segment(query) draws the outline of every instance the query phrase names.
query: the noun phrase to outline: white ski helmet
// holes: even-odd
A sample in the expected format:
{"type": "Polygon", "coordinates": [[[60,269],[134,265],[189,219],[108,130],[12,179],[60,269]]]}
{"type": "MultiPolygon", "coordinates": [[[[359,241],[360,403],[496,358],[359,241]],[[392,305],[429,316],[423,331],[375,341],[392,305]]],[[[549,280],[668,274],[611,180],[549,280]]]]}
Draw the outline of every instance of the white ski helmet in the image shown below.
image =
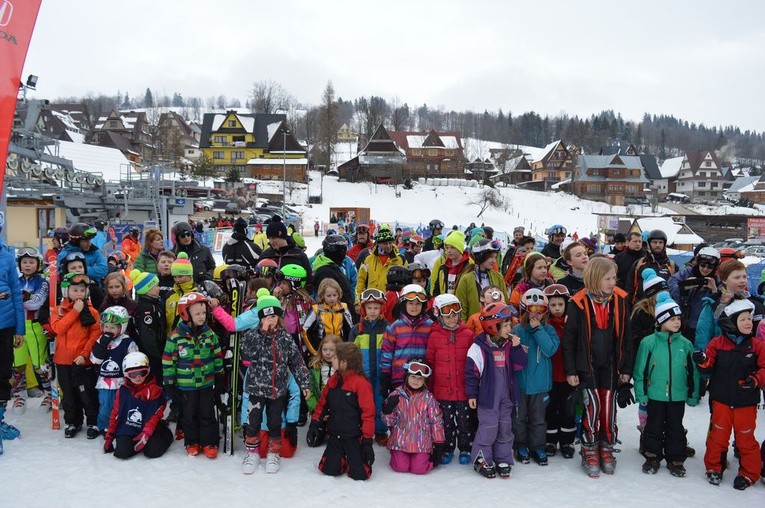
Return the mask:
{"type": "Polygon", "coordinates": [[[140,352],[131,352],[126,355],[123,360],[122,364],[122,368],[123,372],[133,369],[140,368],[149,368],[149,362],[148,358],[144,353],[140,352]]]}
{"type": "Polygon", "coordinates": [[[100,315],[100,320],[101,324],[109,323],[110,324],[121,325],[121,330],[120,334],[125,334],[130,318],[128,310],[121,306],[112,306],[105,309],[100,315]]]}
{"type": "Polygon", "coordinates": [[[454,294],[444,293],[446,294],[441,294],[435,297],[433,307],[433,311],[436,316],[448,315],[456,311],[457,313],[461,312],[462,307],[458,298],[454,294]]]}

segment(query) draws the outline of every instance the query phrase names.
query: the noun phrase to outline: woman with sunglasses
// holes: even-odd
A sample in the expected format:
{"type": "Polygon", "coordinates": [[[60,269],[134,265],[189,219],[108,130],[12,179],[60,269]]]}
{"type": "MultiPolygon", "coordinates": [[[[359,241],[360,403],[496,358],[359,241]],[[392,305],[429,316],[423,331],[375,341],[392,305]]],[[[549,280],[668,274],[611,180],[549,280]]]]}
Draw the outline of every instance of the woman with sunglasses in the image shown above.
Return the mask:
{"type": "Polygon", "coordinates": [[[720,263],[720,255],[718,250],[712,247],[704,247],[698,252],[690,266],[684,268],[671,276],[667,282],[672,299],[679,304],[682,310],[683,320],[682,334],[692,342],[695,340],[697,324],[703,307],[703,299],[716,293],[722,283],[716,273],[720,263]]]}
{"type": "Polygon", "coordinates": [[[62,249],[58,256],[58,263],[60,267],[68,255],[74,253],[82,253],[85,259],[85,265],[87,274],[94,281],[98,283],[109,273],[108,265],[102,251],[92,244],[92,242],[98,232],[95,228],[83,223],[76,223],[69,229],[69,241],[62,249]]]}
{"type": "Polygon", "coordinates": [[[435,298],[432,310],[437,319],[432,328],[428,340],[425,359],[428,365],[433,366],[433,374],[429,379],[429,386],[440,406],[444,422],[445,436],[442,463],[447,464],[453,460],[455,447],[459,449],[459,463],[465,465],[470,463],[470,453],[477,425],[475,410],[470,408],[465,390],[465,364],[467,360],[467,353],[476,336],[460,319],[462,307],[456,296],[445,294],[435,298]]]}
{"type": "Polygon", "coordinates": [[[445,438],[441,410],[436,399],[426,386],[427,379],[431,376],[432,370],[426,363],[419,359],[413,359],[404,365],[406,372],[403,385],[394,390],[383,403],[382,412],[383,421],[392,430],[387,446],[390,451],[390,468],[397,472],[417,474],[425,474],[441,463],[445,438]]]}
{"type": "Polygon", "coordinates": [[[126,459],[140,453],[149,458],[157,458],[162,456],[173,442],[173,436],[163,416],[167,403],[163,391],[157,384],[155,377],[151,374],[148,359],[142,352],[130,352],[124,358],[121,365],[124,376],[124,382],[118,389],[110,415],[103,448],[105,453],[113,453],[115,458],[126,459]]]}

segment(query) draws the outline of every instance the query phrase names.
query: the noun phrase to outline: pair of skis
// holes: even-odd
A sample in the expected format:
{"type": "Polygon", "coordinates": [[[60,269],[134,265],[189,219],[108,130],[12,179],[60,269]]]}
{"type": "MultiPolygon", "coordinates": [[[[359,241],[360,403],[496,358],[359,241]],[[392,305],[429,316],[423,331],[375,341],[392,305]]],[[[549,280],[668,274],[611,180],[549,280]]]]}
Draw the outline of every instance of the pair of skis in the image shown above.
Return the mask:
{"type": "MultiPolygon", "coordinates": [[[[241,332],[232,332],[229,336],[229,348],[226,354],[225,362],[228,373],[229,389],[224,400],[226,408],[224,419],[224,435],[223,452],[234,455],[234,442],[236,438],[236,428],[240,425],[237,416],[237,411],[241,406],[240,399],[241,383],[240,346],[241,332]]],[[[231,278],[226,280],[225,288],[229,296],[231,317],[235,319],[242,313],[246,288],[246,282],[231,278]]]]}
{"type": "MultiPolygon", "coordinates": [[[[51,396],[51,404],[52,430],[60,430],[60,412],[59,408],[60,402],[60,395],[58,381],[55,370],[55,364],[51,362],[49,375],[51,376],[50,392],[51,396]]],[[[49,262],[49,302],[50,320],[57,310],[57,297],[58,275],[57,261],[55,258],[49,262]]],[[[53,356],[55,347],[55,341],[50,342],[50,355],[53,356]]]]}

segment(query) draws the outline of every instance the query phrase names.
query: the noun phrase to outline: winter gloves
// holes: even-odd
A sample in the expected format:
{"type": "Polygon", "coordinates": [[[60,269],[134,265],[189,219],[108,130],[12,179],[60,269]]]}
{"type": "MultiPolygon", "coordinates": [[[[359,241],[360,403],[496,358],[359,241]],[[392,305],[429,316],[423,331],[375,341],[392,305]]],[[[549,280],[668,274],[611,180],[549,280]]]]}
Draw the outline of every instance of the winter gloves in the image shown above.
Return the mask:
{"type": "Polygon", "coordinates": [[[622,383],[617,389],[617,393],[616,395],[618,407],[624,409],[629,405],[635,403],[635,398],[632,389],[635,386],[631,383],[622,383]]]}
{"type": "Polygon", "coordinates": [[[398,405],[400,397],[398,394],[392,394],[385,400],[382,406],[382,413],[387,415],[392,413],[398,405]]]}
{"type": "Polygon", "coordinates": [[[137,452],[141,452],[146,445],[149,439],[150,435],[147,434],[146,430],[145,430],[133,438],[135,442],[134,449],[137,452]]]}
{"type": "Polygon", "coordinates": [[[433,443],[433,449],[430,455],[430,461],[433,465],[434,468],[441,464],[445,449],[444,443],[433,443]]]}
{"type": "Polygon", "coordinates": [[[323,444],[326,432],[322,424],[319,420],[312,420],[306,435],[306,442],[309,447],[317,447],[323,444]]]}
{"type": "Polygon", "coordinates": [[[374,462],[375,458],[374,451],[372,445],[372,438],[361,438],[361,450],[362,460],[364,464],[368,466],[372,466],[374,462]]]}
{"type": "Polygon", "coordinates": [[[693,355],[692,353],[692,358],[694,362],[698,365],[699,365],[703,364],[706,360],[706,355],[704,351],[698,350],[700,351],[694,351],[693,355]]]}
{"type": "Polygon", "coordinates": [[[89,304],[86,298],[83,302],[84,306],[79,316],[80,324],[85,328],[87,328],[95,324],[96,324],[96,320],[90,311],[89,304]]]}
{"type": "Polygon", "coordinates": [[[108,354],[108,344],[115,338],[114,334],[108,332],[104,332],[94,344],[92,349],[92,353],[94,357],[100,360],[105,360],[108,354]]]}
{"type": "Polygon", "coordinates": [[[287,422],[284,431],[284,436],[293,448],[297,446],[297,440],[298,436],[297,431],[297,422],[287,422]]]}
{"type": "Polygon", "coordinates": [[[113,444],[114,438],[115,437],[113,434],[107,433],[105,437],[104,446],[103,444],[104,453],[112,453],[114,450],[113,444]]]}

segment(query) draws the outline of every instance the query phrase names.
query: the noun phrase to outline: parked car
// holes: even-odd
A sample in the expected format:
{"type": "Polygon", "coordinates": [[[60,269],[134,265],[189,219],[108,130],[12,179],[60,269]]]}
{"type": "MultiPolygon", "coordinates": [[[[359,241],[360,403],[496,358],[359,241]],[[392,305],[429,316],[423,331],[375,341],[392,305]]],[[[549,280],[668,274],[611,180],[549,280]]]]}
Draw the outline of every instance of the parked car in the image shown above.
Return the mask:
{"type": "Polygon", "coordinates": [[[195,211],[211,211],[214,206],[214,200],[198,200],[194,202],[194,207],[195,211]]]}
{"type": "Polygon", "coordinates": [[[765,258],[765,245],[751,245],[742,250],[745,256],[752,256],[761,258],[765,258]]]}
{"type": "Polygon", "coordinates": [[[224,212],[227,214],[240,214],[241,210],[237,201],[230,201],[232,202],[228,202],[225,206],[224,212]]]}

